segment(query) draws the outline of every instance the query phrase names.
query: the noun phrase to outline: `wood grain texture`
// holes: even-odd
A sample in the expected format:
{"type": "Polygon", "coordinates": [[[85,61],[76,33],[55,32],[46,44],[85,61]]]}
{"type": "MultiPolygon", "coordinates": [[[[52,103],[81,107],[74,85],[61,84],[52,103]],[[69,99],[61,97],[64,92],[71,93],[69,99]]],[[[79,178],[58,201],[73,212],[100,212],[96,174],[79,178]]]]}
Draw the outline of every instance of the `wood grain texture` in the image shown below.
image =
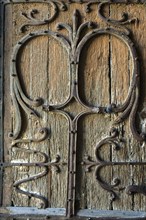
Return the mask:
{"type": "MultiPolygon", "coordinates": [[[[138,16],[139,17],[139,21],[137,25],[130,26],[133,33],[133,38],[137,46],[137,50],[140,58],[140,84],[141,82],[140,90],[140,100],[139,107],[137,115],[137,121],[139,122],[137,126],[138,129],[143,131],[144,133],[145,131],[145,112],[146,102],[145,104],[146,90],[145,86],[146,80],[146,62],[145,64],[146,55],[145,51],[146,45],[145,39],[146,35],[146,19],[144,15],[146,11],[146,5],[144,4],[145,5],[140,5],[136,7],[130,7],[129,10],[130,14],[131,14],[136,17],[138,16]]],[[[144,166],[138,167],[140,166],[135,166],[137,167],[133,167],[132,174],[133,172],[133,184],[140,185],[145,185],[145,177],[146,167],[144,166]]],[[[134,143],[133,146],[133,156],[135,160],[142,161],[146,161],[146,158],[145,143],[134,143]]],[[[141,210],[146,211],[145,202],[146,202],[146,198],[144,195],[140,194],[135,194],[134,199],[134,210],[141,210]]]]}
{"type": "MultiPolygon", "coordinates": [[[[139,119],[141,110],[143,108],[145,96],[145,88],[144,90],[145,79],[144,78],[145,72],[143,68],[145,58],[144,53],[145,42],[143,41],[144,37],[145,29],[145,19],[143,15],[146,9],[144,5],[140,5],[136,6],[132,5],[126,6],[117,6],[113,5],[111,8],[111,17],[115,19],[120,18],[120,16],[123,12],[127,12],[131,18],[138,18],[139,22],[134,24],[128,25],[128,28],[130,28],[132,34],[130,35],[135,45],[138,52],[139,57],[141,61],[141,86],[140,88],[141,92],[139,109],[137,113],[137,120],[139,123],[139,128],[137,124],[137,129],[140,130],[142,129],[142,124],[145,122],[139,119]],[[143,32],[140,31],[143,30],[143,32]]],[[[113,76],[112,81],[112,88],[113,92],[112,95],[113,101],[117,100],[113,97],[116,97],[116,92],[118,88],[119,94],[118,96],[120,101],[124,98],[130,84],[130,81],[133,68],[131,60],[130,55],[127,50],[126,47],[122,47],[121,43],[120,43],[113,39],[111,44],[114,51],[115,49],[115,57],[112,61],[114,67],[112,71],[113,76]],[[116,83],[116,89],[113,87],[116,83]],[[118,66],[119,69],[116,69],[116,66],[118,66]],[[114,65],[119,63],[120,65],[114,65]]],[[[122,136],[124,143],[121,150],[118,152],[113,152],[113,160],[128,161],[145,161],[145,153],[143,152],[144,148],[144,143],[138,143],[133,137],[129,127],[128,118],[126,122],[120,127],[122,136]]],[[[117,173],[121,178],[125,173],[124,178],[121,182],[121,185],[125,186],[134,184],[136,185],[140,185],[144,184],[144,180],[145,166],[131,166],[123,167],[113,168],[113,173],[117,173]]],[[[137,194],[129,196],[128,194],[127,196],[124,189],[122,194],[121,192],[120,200],[113,203],[114,209],[118,209],[141,210],[145,211],[145,207],[143,206],[145,202],[145,196],[141,194],[137,194]]]]}
{"type": "MultiPolygon", "coordinates": [[[[100,105],[105,106],[109,104],[109,81],[108,70],[109,48],[109,40],[108,36],[103,36],[93,39],[89,44],[85,46],[81,56],[81,61],[79,73],[79,79],[81,83],[80,90],[81,96],[84,101],[90,106],[96,106],[100,105]]],[[[83,118],[79,124],[79,155],[82,155],[82,159],[84,159],[85,155],[90,155],[95,161],[95,148],[98,142],[103,138],[108,135],[108,129],[106,129],[110,127],[110,119],[108,116],[107,118],[99,115],[91,115],[83,118]],[[105,125],[108,127],[105,129],[105,125]]],[[[81,199],[81,208],[91,208],[102,209],[104,207],[109,210],[109,204],[110,196],[107,192],[103,193],[103,190],[96,181],[94,171],[90,173],[84,173],[84,168],[82,168],[83,175],[82,184],[79,189],[80,193],[79,199],[81,199]]],[[[108,148],[107,148],[102,151],[102,156],[105,160],[110,158],[110,152],[108,148]]],[[[108,181],[110,181],[110,173],[109,169],[104,169],[104,178],[108,181]]],[[[79,179],[81,171],[77,171],[79,172],[79,179]]]]}
{"type": "MultiPolygon", "coordinates": [[[[46,95],[45,90],[47,82],[46,78],[47,76],[47,55],[48,51],[46,46],[48,43],[48,38],[42,37],[33,40],[29,42],[21,53],[20,62],[20,71],[19,76],[23,87],[26,94],[29,98],[34,99],[38,97],[42,97],[46,100],[46,95]]],[[[36,4],[32,4],[28,7],[27,3],[22,5],[17,4],[13,6],[13,20],[15,23],[13,31],[13,42],[14,44],[21,39],[22,35],[20,28],[26,20],[24,16],[19,16],[23,13],[27,11],[37,7],[40,12],[42,11],[47,14],[48,8],[46,5],[42,4],[40,5],[36,4]],[[15,19],[18,17],[20,19],[15,19]]],[[[38,138],[39,131],[42,127],[46,127],[47,117],[45,114],[41,114],[41,118],[36,118],[28,116],[23,112],[23,124],[24,124],[22,136],[24,138],[38,138]]],[[[27,191],[34,192],[41,195],[46,196],[47,194],[47,177],[36,180],[28,182],[19,186],[27,191]],[[43,184],[46,187],[42,187],[42,182],[43,184]]],[[[40,200],[29,198],[18,193],[14,189],[12,200],[14,204],[24,206],[34,206],[41,207],[40,200]]],[[[15,176],[14,181],[21,179],[29,177],[43,171],[39,168],[29,168],[23,167],[21,168],[15,168],[14,170],[15,176]]],[[[30,162],[38,162],[42,160],[38,155],[36,156],[31,153],[26,153],[22,150],[17,153],[17,150],[14,154],[12,160],[19,160],[21,157],[23,161],[30,162]]],[[[48,141],[47,140],[43,143],[33,144],[19,144],[19,147],[22,148],[34,150],[40,150],[41,152],[48,153],[47,145],[48,141]]],[[[37,112],[42,113],[41,108],[37,112]]],[[[40,18],[44,17],[41,13],[40,18]]]]}
{"type": "MultiPolygon", "coordinates": [[[[127,46],[120,40],[112,36],[111,37],[110,45],[111,53],[111,103],[122,104],[126,98],[128,93],[131,78],[132,74],[132,69],[130,65],[131,63],[131,56],[127,46]]],[[[120,185],[116,188],[118,188],[119,192],[117,191],[119,198],[118,200],[114,201],[112,205],[114,210],[132,210],[133,201],[133,197],[126,194],[125,187],[132,184],[131,175],[131,166],[113,166],[112,173],[113,178],[120,178],[120,185]]],[[[133,142],[133,138],[129,129],[128,118],[125,122],[118,126],[119,132],[120,130],[120,135],[119,139],[121,139],[120,144],[122,148],[118,151],[112,149],[112,160],[117,162],[118,161],[129,161],[133,160],[131,156],[132,146],[133,142]]],[[[124,11],[128,12],[128,10],[125,6],[117,5],[119,6],[112,5],[110,9],[110,13],[111,18],[116,20],[120,19],[121,15],[124,11]]],[[[113,116],[112,119],[113,121],[117,117],[113,116]]]]}

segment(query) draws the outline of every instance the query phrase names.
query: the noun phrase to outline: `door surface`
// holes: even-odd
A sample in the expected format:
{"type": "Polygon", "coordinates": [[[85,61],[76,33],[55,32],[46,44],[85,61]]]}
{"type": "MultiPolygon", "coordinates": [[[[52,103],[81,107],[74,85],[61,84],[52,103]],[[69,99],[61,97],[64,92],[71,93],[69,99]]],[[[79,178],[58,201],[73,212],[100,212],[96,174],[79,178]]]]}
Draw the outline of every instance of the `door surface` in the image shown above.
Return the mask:
{"type": "Polygon", "coordinates": [[[146,114],[146,6],[144,1],[132,1],[118,0],[108,1],[92,0],[79,0],[0,0],[1,12],[0,16],[1,20],[0,77],[0,204],[0,219],[68,219],[72,217],[77,219],[146,219],[146,114]]]}

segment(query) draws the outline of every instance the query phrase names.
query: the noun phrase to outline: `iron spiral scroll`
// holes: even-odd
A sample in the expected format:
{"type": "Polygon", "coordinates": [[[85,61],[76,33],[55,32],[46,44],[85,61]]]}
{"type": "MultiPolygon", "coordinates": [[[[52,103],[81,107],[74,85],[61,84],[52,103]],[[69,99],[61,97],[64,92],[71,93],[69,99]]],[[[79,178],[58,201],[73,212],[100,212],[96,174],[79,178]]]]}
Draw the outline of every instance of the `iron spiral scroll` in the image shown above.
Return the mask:
{"type": "Polygon", "coordinates": [[[59,173],[61,169],[60,170],[60,165],[65,164],[61,163],[61,159],[59,155],[56,155],[56,158],[53,160],[51,162],[49,156],[45,153],[44,153],[39,150],[31,149],[27,148],[23,148],[18,145],[19,144],[23,143],[24,144],[37,143],[41,144],[41,142],[48,138],[48,136],[49,134],[47,129],[45,128],[41,128],[39,131],[40,135],[41,134],[40,138],[25,139],[21,139],[13,140],[12,143],[11,148],[13,149],[14,147],[15,151],[19,151],[24,152],[31,155],[31,154],[36,155],[40,155],[42,159],[42,161],[34,162],[10,162],[2,164],[3,167],[37,167],[41,169],[42,170],[38,173],[35,173],[35,174],[23,179],[15,181],[13,185],[18,193],[28,196],[28,198],[32,198],[32,197],[40,200],[41,202],[41,208],[47,208],[49,203],[47,197],[40,195],[39,193],[27,191],[27,190],[21,187],[21,185],[35,180],[35,181],[47,175],[49,171],[49,168],[54,167],[57,174],[58,173],[59,173]]]}
{"type": "MultiPolygon", "coordinates": [[[[123,14],[122,19],[118,21],[110,19],[105,17],[102,10],[105,5],[110,3],[109,1],[98,4],[98,15],[107,25],[107,27],[98,27],[98,24],[91,22],[85,22],[80,25],[80,20],[81,16],[79,10],[75,10],[72,19],[72,25],[64,23],[59,23],[56,28],[56,31],[48,30],[42,30],[26,34],[15,46],[12,60],[11,79],[11,95],[15,117],[15,122],[13,130],[9,135],[12,141],[12,148],[19,143],[39,142],[40,143],[48,137],[47,128],[43,128],[42,132],[43,136],[41,139],[37,140],[34,139],[28,140],[21,139],[21,134],[23,122],[22,122],[20,106],[28,116],[40,117],[36,109],[41,106],[43,110],[49,113],[60,114],[64,116],[68,123],[69,146],[68,147],[69,156],[68,161],[68,171],[67,210],[67,216],[71,216],[75,214],[75,202],[76,170],[77,163],[76,159],[78,127],[78,122],[83,116],[91,114],[99,114],[103,115],[108,114],[115,114],[119,113],[119,115],[114,122],[114,126],[123,122],[129,118],[130,127],[133,135],[136,139],[141,142],[146,140],[146,134],[140,133],[137,130],[135,123],[139,99],[139,88],[140,84],[139,80],[140,76],[140,70],[138,56],[133,42],[130,37],[130,32],[124,25],[138,21],[134,18],[130,20],[127,14],[123,14]],[[110,35],[115,37],[126,45],[130,53],[133,64],[133,73],[128,93],[125,101],[121,104],[112,103],[106,106],[101,106],[100,103],[96,106],[88,106],[81,98],[78,90],[79,88],[78,82],[80,58],[82,50],[90,40],[102,35],[110,35]],[[46,36],[51,37],[60,42],[60,43],[67,52],[69,58],[70,78],[70,91],[67,99],[63,104],[51,105],[45,105],[42,98],[30,99],[26,96],[22,89],[19,77],[17,62],[20,53],[27,44],[29,42],[33,39],[42,36],[46,36]],[[74,100],[85,109],[74,117],[72,117],[64,110],[66,106],[74,100]],[[58,32],[63,28],[66,32],[65,36],[58,32]],[[87,33],[83,35],[85,29],[87,33]]],[[[100,186],[104,189],[112,193],[112,200],[114,200],[118,197],[115,189],[120,183],[119,178],[115,179],[113,185],[111,185],[104,181],[100,176],[100,170],[106,166],[125,165],[145,165],[146,162],[118,162],[104,161],[99,154],[99,149],[105,146],[105,144],[114,145],[116,150],[120,148],[118,137],[118,131],[116,127],[110,131],[110,135],[102,140],[96,145],[95,156],[95,161],[91,160],[89,156],[82,161],[82,165],[85,166],[88,172],[92,166],[96,167],[95,173],[95,177],[100,186]]],[[[43,203],[43,208],[48,207],[47,199],[41,196],[30,192],[26,192],[20,188],[21,184],[30,181],[40,178],[48,174],[48,167],[55,166],[58,172],[61,164],[59,155],[54,162],[49,162],[48,156],[42,152],[29,149],[21,149],[20,150],[25,150],[31,153],[37,153],[42,155],[44,159],[43,162],[22,164],[6,163],[2,166],[39,166],[44,168],[44,171],[41,173],[26,179],[15,181],[14,186],[19,194],[20,193],[40,199],[43,203]]],[[[43,21],[40,21],[33,16],[39,12],[34,9],[29,12],[29,14],[23,13],[21,14],[30,21],[21,27],[21,31],[25,33],[25,32],[29,26],[46,24],[51,22],[55,19],[59,4],[62,10],[67,10],[67,4],[63,2],[52,0],[45,1],[53,7],[53,15],[49,18],[43,21]]],[[[134,186],[129,186],[126,191],[128,194],[133,193],[141,193],[145,194],[145,188],[134,186]]],[[[85,4],[85,9],[88,14],[90,12],[92,4],[96,4],[100,1],[91,1],[85,4]]],[[[72,3],[72,1],[68,1],[68,3],[72,3]]]]}

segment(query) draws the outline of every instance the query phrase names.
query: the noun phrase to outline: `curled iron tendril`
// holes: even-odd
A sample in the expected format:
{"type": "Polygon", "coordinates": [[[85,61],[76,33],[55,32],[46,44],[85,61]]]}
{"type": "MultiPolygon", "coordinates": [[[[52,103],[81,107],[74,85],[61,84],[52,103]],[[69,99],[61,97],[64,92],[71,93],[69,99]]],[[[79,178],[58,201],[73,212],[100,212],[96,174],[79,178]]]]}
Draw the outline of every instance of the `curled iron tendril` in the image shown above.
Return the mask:
{"type": "Polygon", "coordinates": [[[26,24],[22,26],[21,27],[20,29],[23,34],[24,32],[28,30],[26,29],[30,26],[35,26],[48,24],[54,20],[57,14],[59,9],[63,11],[65,11],[67,8],[66,4],[64,2],[56,0],[47,0],[46,3],[47,3],[51,6],[53,10],[52,15],[48,14],[47,18],[42,20],[37,19],[36,16],[40,12],[36,9],[32,9],[29,13],[22,12],[22,16],[23,16],[28,20],[30,21],[26,24]]]}
{"type": "Polygon", "coordinates": [[[130,34],[130,30],[128,28],[124,27],[123,26],[130,23],[134,22],[138,22],[138,20],[139,19],[135,18],[130,19],[128,13],[123,12],[121,19],[117,20],[116,19],[112,19],[108,18],[105,16],[103,10],[105,5],[106,7],[107,3],[109,5],[113,3],[112,1],[104,1],[101,3],[100,4],[98,0],[94,0],[90,1],[86,4],[85,9],[86,13],[92,12],[91,11],[91,5],[99,3],[98,8],[98,15],[101,19],[103,21],[108,24],[116,27],[117,28],[122,30],[128,35],[130,34]]]}
{"type": "Polygon", "coordinates": [[[41,142],[47,139],[49,135],[48,129],[46,128],[40,128],[39,133],[41,136],[39,138],[35,138],[34,136],[34,138],[22,139],[13,140],[11,145],[12,147],[16,145],[18,143],[33,143],[31,142],[37,143],[41,142]]]}
{"type": "Polygon", "coordinates": [[[22,122],[20,110],[20,106],[29,117],[33,116],[37,118],[40,116],[31,108],[34,107],[39,107],[42,103],[42,99],[40,98],[34,99],[36,100],[31,100],[28,98],[27,98],[22,89],[17,75],[17,71],[15,71],[15,77],[13,74],[12,78],[13,76],[11,83],[11,95],[13,103],[15,114],[16,115],[15,122],[14,131],[9,133],[9,137],[12,139],[17,139],[21,131],[21,126],[22,122]]]}
{"type": "Polygon", "coordinates": [[[48,206],[48,199],[41,195],[35,192],[32,192],[28,191],[21,186],[23,184],[31,181],[36,180],[45,176],[48,174],[48,168],[50,167],[54,167],[57,174],[58,173],[61,171],[60,166],[61,164],[64,165],[67,163],[60,163],[61,159],[59,155],[56,156],[55,160],[49,161],[49,158],[47,154],[37,150],[29,149],[25,148],[21,148],[19,144],[22,143],[30,143],[34,142],[35,143],[39,143],[47,139],[49,134],[47,128],[42,128],[38,131],[41,136],[38,138],[32,137],[34,138],[26,139],[21,139],[13,140],[11,147],[18,151],[24,152],[35,155],[41,155],[39,156],[43,159],[41,161],[33,162],[16,162],[6,163],[3,165],[7,167],[14,166],[19,167],[23,166],[32,167],[37,167],[41,168],[41,172],[38,173],[31,176],[30,177],[15,181],[13,185],[18,193],[28,196],[30,198],[35,198],[41,200],[41,208],[47,208],[48,206]]]}
{"type": "Polygon", "coordinates": [[[100,3],[98,7],[98,14],[101,19],[106,23],[110,25],[112,25],[118,28],[120,28],[128,35],[130,34],[130,30],[127,28],[122,26],[128,24],[129,24],[133,22],[138,22],[138,20],[139,19],[135,18],[130,19],[127,12],[126,14],[125,11],[122,15],[122,18],[118,20],[111,19],[104,16],[103,12],[103,8],[107,3],[110,4],[107,2],[102,2],[104,3],[100,3]]]}
{"type": "Polygon", "coordinates": [[[95,172],[95,177],[100,186],[107,191],[111,193],[112,196],[111,199],[113,201],[117,199],[118,199],[118,195],[119,191],[125,190],[126,193],[130,195],[137,193],[139,193],[145,195],[146,195],[146,188],[145,184],[139,186],[137,185],[130,185],[126,187],[124,186],[120,186],[121,182],[121,181],[118,177],[114,178],[111,184],[104,180],[102,176],[101,178],[101,170],[108,166],[120,166],[124,165],[129,166],[138,166],[145,165],[146,163],[146,162],[131,161],[129,162],[118,162],[106,161],[101,157],[100,153],[100,149],[104,147],[105,145],[109,147],[114,146],[113,150],[120,150],[121,148],[118,129],[114,128],[111,131],[111,135],[105,138],[98,143],[95,150],[95,156],[96,160],[93,160],[90,156],[86,156],[82,163],[81,163],[85,168],[85,170],[86,172],[90,172],[92,167],[96,167],[95,172]]]}
{"type": "Polygon", "coordinates": [[[48,162],[48,157],[45,153],[39,152],[41,151],[32,150],[22,149],[21,147],[21,151],[26,151],[27,153],[40,154],[44,159],[43,161],[35,163],[36,162],[28,163],[13,163],[8,165],[11,166],[18,166],[37,167],[41,168],[42,171],[27,178],[26,178],[19,180],[15,181],[13,185],[18,193],[28,196],[29,198],[33,198],[31,197],[38,199],[42,201],[41,206],[41,208],[47,208],[48,206],[48,199],[41,195],[40,194],[28,191],[21,187],[22,184],[27,183],[31,181],[33,181],[43,177],[47,175],[48,173],[48,167],[53,167],[56,169],[56,173],[59,173],[60,171],[60,166],[59,168],[60,162],[60,157],[61,156],[57,155],[55,160],[51,162],[48,162]]]}
{"type": "Polygon", "coordinates": [[[22,184],[35,180],[36,180],[45,176],[48,174],[48,167],[54,167],[57,174],[58,173],[61,171],[60,168],[61,163],[60,162],[61,159],[59,155],[56,156],[55,161],[54,159],[51,163],[49,160],[49,158],[47,154],[37,150],[29,149],[25,148],[21,148],[18,144],[23,143],[30,143],[34,142],[35,143],[39,143],[45,140],[48,136],[48,132],[47,128],[42,128],[38,131],[41,135],[42,136],[38,138],[24,139],[18,139],[13,141],[11,147],[12,145],[12,149],[14,148],[15,150],[28,153],[30,154],[37,155],[37,154],[41,156],[42,160],[43,161],[32,162],[26,163],[28,162],[17,162],[5,163],[5,166],[13,166],[19,167],[23,166],[32,167],[38,167],[42,169],[38,174],[35,174],[31,176],[30,177],[15,181],[13,185],[18,193],[20,193],[29,197],[33,197],[42,201],[42,207],[40,208],[47,208],[48,206],[48,199],[43,196],[37,193],[27,191],[21,187],[22,184]]]}
{"type": "Polygon", "coordinates": [[[81,164],[85,166],[85,170],[86,172],[90,172],[92,167],[96,167],[95,173],[95,177],[100,186],[104,189],[111,193],[112,197],[111,198],[112,201],[118,198],[118,196],[116,192],[115,193],[116,188],[115,187],[119,186],[121,182],[119,178],[114,178],[112,182],[112,184],[110,184],[103,180],[100,175],[101,169],[107,166],[112,166],[113,164],[113,163],[109,161],[105,161],[101,158],[100,153],[100,147],[101,149],[104,145],[108,144],[108,146],[109,146],[113,145],[115,150],[119,150],[120,149],[120,145],[117,138],[119,134],[118,130],[116,128],[112,128],[111,131],[111,136],[108,137],[99,142],[96,147],[95,152],[96,159],[94,162],[90,156],[86,156],[84,160],[81,164]]]}

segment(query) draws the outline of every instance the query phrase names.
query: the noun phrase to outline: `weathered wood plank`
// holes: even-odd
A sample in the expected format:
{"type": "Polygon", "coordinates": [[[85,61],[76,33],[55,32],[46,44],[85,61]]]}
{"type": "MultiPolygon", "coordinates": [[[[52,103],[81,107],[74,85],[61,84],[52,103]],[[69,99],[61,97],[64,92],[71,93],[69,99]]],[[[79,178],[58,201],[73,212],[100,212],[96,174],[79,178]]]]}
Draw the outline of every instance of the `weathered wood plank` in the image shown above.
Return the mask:
{"type": "MultiPolygon", "coordinates": [[[[109,67],[108,69],[109,61],[109,36],[97,36],[85,45],[81,54],[79,69],[79,89],[80,95],[83,101],[90,106],[108,106],[110,101],[109,86],[109,67]]],[[[110,117],[106,117],[98,115],[92,115],[83,117],[81,121],[79,122],[78,159],[80,161],[85,159],[85,156],[91,156],[92,159],[95,160],[95,149],[98,142],[108,135],[110,124],[110,117]]],[[[110,209],[110,194],[106,191],[101,188],[95,177],[95,167],[91,173],[85,173],[85,167],[81,166],[78,170],[77,183],[80,182],[77,185],[77,199],[79,204],[79,208],[100,209],[110,209]],[[82,178],[80,177],[82,172],[82,178]]],[[[106,26],[102,22],[97,15],[97,5],[92,6],[93,11],[89,15],[85,15],[86,21],[91,21],[96,22],[100,26],[106,26]]],[[[108,182],[111,182],[110,178],[111,174],[110,168],[109,167],[102,170],[101,174],[102,178],[108,182]]],[[[102,158],[106,160],[110,160],[110,151],[108,147],[105,147],[101,152],[102,158]]]]}
{"type": "MultiPolygon", "coordinates": [[[[46,100],[47,96],[46,92],[47,78],[47,71],[48,47],[45,45],[48,45],[48,37],[39,37],[27,43],[26,46],[22,52],[20,60],[21,60],[20,71],[19,77],[24,90],[26,92],[27,96],[33,99],[40,97],[46,100]]],[[[40,118],[31,117],[26,115],[23,115],[25,121],[25,125],[23,122],[23,131],[22,138],[40,138],[39,132],[41,128],[47,127],[47,114],[42,112],[42,108],[36,110],[40,114],[40,118]]],[[[17,4],[13,6],[13,20],[17,22],[14,24],[15,28],[13,30],[13,43],[15,44],[21,38],[23,34],[21,33],[20,28],[24,23],[28,22],[24,16],[19,16],[23,13],[28,13],[28,4],[20,5],[17,4]],[[16,19],[17,16],[20,19],[16,19]]],[[[48,189],[47,176],[34,181],[30,181],[20,186],[28,192],[34,192],[43,196],[47,197],[48,189]],[[44,187],[41,186],[43,182],[44,187]]],[[[29,199],[27,196],[19,194],[14,191],[13,196],[14,204],[18,206],[34,206],[41,207],[41,201],[33,198],[29,199]]],[[[23,167],[21,168],[16,168],[15,170],[16,180],[27,178],[39,173],[45,169],[35,168],[27,168],[23,167]]],[[[48,142],[47,140],[43,143],[19,144],[20,148],[22,148],[40,151],[48,154],[48,142]]],[[[20,150],[19,153],[15,155],[15,160],[22,158],[27,158],[25,162],[41,162],[43,158],[42,158],[37,154],[36,156],[31,153],[24,153],[22,149],[22,154],[20,150]]],[[[29,6],[29,10],[37,8],[40,13],[40,19],[44,18],[43,12],[46,15],[48,11],[48,6],[43,4],[33,4],[29,6]]],[[[36,30],[36,28],[32,28],[32,31],[36,30]]]]}
{"type": "MultiPolygon", "coordinates": [[[[111,71],[111,102],[114,103],[119,104],[123,104],[128,94],[132,73],[131,60],[130,52],[124,42],[114,37],[111,37],[111,64],[112,62],[111,71]]],[[[113,210],[133,210],[133,197],[126,194],[125,190],[127,186],[132,184],[131,170],[131,166],[113,166],[113,178],[120,178],[120,183],[119,188],[124,189],[119,192],[119,200],[113,201],[113,210]]],[[[121,148],[118,152],[113,149],[112,156],[112,161],[131,161],[132,159],[131,154],[134,142],[129,127],[128,120],[119,126],[118,126],[120,133],[121,143],[121,148]]],[[[128,7],[121,5],[112,5],[110,9],[111,14],[111,18],[116,20],[120,19],[121,15],[123,11],[128,13],[128,7]]],[[[112,118],[115,119],[117,116],[112,118]]]]}
{"type": "MultiPolygon", "coordinates": [[[[146,61],[145,63],[146,57],[146,51],[145,53],[146,43],[145,39],[146,37],[146,19],[144,15],[146,12],[146,5],[138,5],[137,7],[133,6],[134,7],[129,8],[129,12],[132,16],[137,17],[139,22],[136,24],[131,26],[131,30],[133,33],[133,38],[138,52],[140,64],[140,99],[139,106],[137,114],[137,129],[145,133],[146,132],[145,127],[145,111],[146,105],[145,101],[146,95],[146,61]]],[[[145,185],[145,177],[146,167],[144,166],[136,166],[132,168],[133,178],[133,184],[136,185],[145,185]]],[[[133,152],[132,150],[134,160],[142,161],[146,161],[146,158],[145,143],[136,143],[134,144],[133,145],[133,152]]],[[[134,199],[134,210],[142,211],[146,211],[145,203],[146,201],[146,196],[142,194],[135,194],[134,199]]]]}
{"type": "MultiPolygon", "coordinates": [[[[46,37],[41,37],[35,39],[31,41],[29,46],[30,50],[28,53],[30,57],[29,58],[30,62],[29,63],[29,79],[30,97],[37,98],[35,97],[40,97],[46,100],[47,96],[46,92],[47,82],[47,55],[48,51],[47,47],[48,43],[48,38],[46,37]]],[[[39,111],[40,118],[32,117],[30,121],[29,130],[29,136],[32,137],[38,138],[42,135],[39,134],[40,129],[45,128],[49,130],[48,128],[47,121],[47,114],[44,112],[42,112],[42,108],[39,108],[38,113],[39,111]]],[[[36,180],[35,180],[29,183],[29,189],[33,192],[38,192],[36,193],[46,197],[48,190],[47,176],[46,176],[36,180]],[[42,183],[43,185],[45,187],[42,187],[42,183]]],[[[48,140],[38,143],[33,143],[30,145],[30,149],[37,150],[48,155],[48,140]]],[[[29,168],[29,175],[36,174],[44,171],[44,168],[40,169],[41,168],[32,167],[34,168],[29,168]]],[[[42,156],[30,154],[30,162],[36,161],[37,162],[42,161],[42,156]]],[[[30,202],[31,207],[32,206],[36,206],[37,204],[37,207],[41,206],[40,201],[32,198],[30,202]]]]}
{"type": "MultiPolygon", "coordinates": [[[[67,200],[67,184],[68,168],[69,144],[69,123],[65,116],[64,116],[59,113],[55,113],[51,112],[53,113],[48,113],[48,122],[50,129],[51,134],[49,144],[49,152],[52,160],[54,160],[58,154],[60,157],[61,163],[67,164],[59,167],[61,168],[60,173],[56,173],[55,169],[52,169],[50,176],[50,207],[60,207],[65,208],[67,200]]],[[[70,88],[69,84],[70,80],[69,57],[65,47],[59,42],[51,37],[48,46],[48,61],[49,59],[48,66],[48,78],[47,91],[48,99],[46,104],[53,105],[57,105],[64,104],[67,100],[69,96],[70,88]]],[[[68,11],[64,12],[60,11],[54,22],[49,25],[49,29],[55,32],[57,31],[57,23],[69,23],[68,19],[68,11]]],[[[58,32],[62,34],[68,35],[67,31],[62,30],[58,32]]]]}
{"type": "MultiPolygon", "coordinates": [[[[7,5],[5,10],[7,15],[5,18],[5,36],[4,34],[5,39],[5,43],[4,48],[5,46],[4,52],[5,50],[4,59],[4,107],[4,132],[4,160],[6,161],[10,161],[10,141],[8,137],[8,133],[11,131],[12,127],[11,123],[12,121],[10,115],[12,114],[11,107],[10,88],[10,65],[7,65],[11,62],[12,46],[12,23],[11,25],[12,17],[12,7],[9,5],[8,7],[7,5]]],[[[12,173],[10,168],[7,168],[4,173],[4,177],[3,194],[3,205],[6,206],[11,205],[11,190],[13,182],[13,180],[12,173]]]]}
{"type": "MultiPolygon", "coordinates": [[[[132,24],[129,26],[132,32],[131,37],[134,42],[140,56],[141,62],[142,60],[141,67],[142,67],[145,59],[144,52],[144,46],[145,42],[143,41],[144,37],[141,31],[145,29],[145,18],[142,16],[145,11],[145,6],[136,6],[130,5],[125,7],[121,6],[117,6],[113,5],[111,8],[111,17],[117,19],[123,11],[128,12],[130,16],[130,18],[134,18],[138,17],[139,23],[132,24]]],[[[121,125],[121,130],[123,134],[123,138],[125,139],[125,143],[119,153],[113,154],[113,159],[123,160],[138,161],[145,160],[144,154],[145,156],[143,145],[138,143],[137,142],[132,135],[128,123],[128,119],[126,123],[123,128],[121,125]]],[[[118,72],[119,80],[125,83],[118,82],[117,88],[124,98],[125,97],[124,93],[127,92],[128,86],[129,88],[130,78],[133,67],[132,63],[130,59],[130,55],[125,51],[124,53],[124,48],[120,47],[117,51],[118,44],[120,43],[112,41],[112,45],[115,49],[117,59],[119,55],[119,61],[120,65],[118,65],[120,69],[114,73],[116,78],[118,72]],[[120,53],[124,54],[123,59],[121,59],[120,53]],[[125,88],[120,88],[123,84],[125,88]],[[128,75],[125,75],[127,71],[128,75]],[[123,68],[127,68],[127,70],[123,68]],[[127,67],[128,64],[128,69],[127,67]]],[[[129,196],[126,195],[124,190],[120,197],[119,201],[113,203],[114,209],[124,209],[140,210],[145,211],[145,207],[143,206],[145,202],[145,196],[143,195],[137,194],[129,196]]],[[[129,166],[126,168],[118,167],[117,172],[119,174],[124,175],[124,179],[123,186],[133,185],[139,185],[143,184],[144,178],[144,166],[129,166]],[[127,175],[124,174],[127,173],[127,175]]],[[[141,86],[142,96],[140,100],[142,104],[145,96],[145,91],[144,86],[145,82],[144,78],[145,72],[144,74],[143,68],[141,68],[141,86]]],[[[139,117],[140,113],[138,111],[137,118],[140,123],[139,117]]],[[[142,124],[138,126],[141,131],[142,124]]],[[[112,62],[115,70],[116,65],[112,62]]],[[[119,81],[114,79],[116,83],[119,81]]],[[[139,110],[142,108],[140,106],[139,110]]],[[[144,123],[144,121],[140,122],[144,123]]],[[[116,168],[113,169],[116,170],[116,168]]],[[[122,186],[122,181],[121,184],[122,186]]]]}

